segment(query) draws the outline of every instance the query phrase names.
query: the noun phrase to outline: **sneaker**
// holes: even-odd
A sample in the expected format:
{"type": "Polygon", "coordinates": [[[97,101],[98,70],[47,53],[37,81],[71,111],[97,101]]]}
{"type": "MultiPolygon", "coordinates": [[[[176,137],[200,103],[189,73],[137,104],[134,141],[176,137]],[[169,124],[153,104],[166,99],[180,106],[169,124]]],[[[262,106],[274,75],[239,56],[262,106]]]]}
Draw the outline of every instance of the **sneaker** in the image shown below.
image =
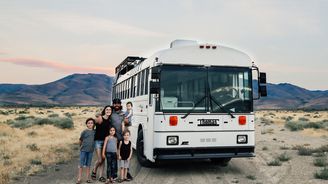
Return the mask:
{"type": "Polygon", "coordinates": [[[133,180],[133,177],[132,176],[128,171],[127,176],[127,181],[129,181],[133,180]]]}

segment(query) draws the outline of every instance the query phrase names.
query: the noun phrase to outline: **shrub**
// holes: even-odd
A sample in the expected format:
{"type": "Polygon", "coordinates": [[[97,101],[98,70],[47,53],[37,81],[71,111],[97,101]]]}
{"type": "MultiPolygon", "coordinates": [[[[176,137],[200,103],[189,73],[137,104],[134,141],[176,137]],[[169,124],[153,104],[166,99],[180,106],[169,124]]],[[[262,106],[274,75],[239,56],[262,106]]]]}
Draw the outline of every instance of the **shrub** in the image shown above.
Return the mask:
{"type": "Polygon", "coordinates": [[[281,161],[280,163],[279,159],[275,159],[267,163],[268,166],[281,166],[281,161]]]}
{"type": "Polygon", "coordinates": [[[285,162],[291,159],[292,158],[288,155],[287,154],[285,151],[282,155],[281,153],[277,158],[280,160],[278,161],[285,162]]]}
{"type": "Polygon", "coordinates": [[[256,180],[256,176],[254,175],[247,175],[246,178],[252,180],[256,180]]]}
{"type": "Polygon", "coordinates": [[[307,118],[301,117],[297,120],[302,121],[309,121],[309,119],[307,118]]]}
{"type": "Polygon", "coordinates": [[[68,118],[60,118],[62,119],[58,119],[57,122],[56,120],[54,126],[56,126],[63,129],[68,129],[73,128],[74,125],[72,119],[68,118]]]}
{"type": "Polygon", "coordinates": [[[323,158],[316,158],[313,163],[315,164],[313,165],[320,167],[324,167],[328,165],[327,162],[326,158],[322,157],[323,158]]]}
{"type": "Polygon", "coordinates": [[[65,115],[65,116],[69,118],[73,117],[71,116],[76,116],[76,113],[71,113],[67,112],[63,114],[65,115]]]}
{"type": "Polygon", "coordinates": [[[55,117],[59,117],[59,115],[57,114],[50,114],[47,116],[51,118],[55,117]]]}
{"type": "Polygon", "coordinates": [[[314,174],[315,178],[319,179],[328,180],[328,168],[324,167],[326,168],[324,168],[318,172],[317,172],[314,174]]]}
{"type": "Polygon", "coordinates": [[[0,114],[3,115],[9,115],[9,112],[8,111],[4,111],[0,110],[0,114]]]}
{"type": "Polygon", "coordinates": [[[37,135],[38,134],[34,131],[30,131],[32,132],[28,132],[27,135],[31,137],[33,137],[37,135]]]}
{"type": "Polygon", "coordinates": [[[33,165],[41,165],[42,163],[42,161],[41,160],[37,158],[38,159],[33,159],[29,162],[33,165]]]}
{"type": "Polygon", "coordinates": [[[323,123],[318,122],[314,123],[316,122],[310,122],[303,127],[305,128],[310,128],[319,129],[324,128],[324,127],[323,123]]]}
{"type": "Polygon", "coordinates": [[[290,148],[288,146],[284,145],[279,148],[282,150],[289,150],[290,148]]]}
{"type": "Polygon", "coordinates": [[[285,127],[292,131],[296,131],[303,130],[304,129],[302,124],[300,123],[288,121],[285,125],[285,127]]]}
{"type": "Polygon", "coordinates": [[[36,117],[32,116],[19,116],[14,119],[16,120],[22,120],[29,119],[33,119],[36,117]]]}
{"type": "Polygon", "coordinates": [[[312,155],[313,151],[313,149],[304,147],[299,147],[298,151],[298,155],[304,156],[308,156],[312,155]]]}
{"type": "Polygon", "coordinates": [[[56,117],[52,118],[28,118],[21,120],[7,120],[7,122],[6,123],[13,127],[18,128],[26,128],[30,127],[34,125],[44,125],[48,124],[49,125],[53,125],[59,128],[66,129],[68,129],[73,128],[73,124],[74,126],[72,119],[68,118],[63,118],[56,117]]]}
{"type": "Polygon", "coordinates": [[[26,145],[26,148],[30,149],[32,151],[39,151],[40,150],[35,143],[31,144],[26,145]]]}
{"type": "Polygon", "coordinates": [[[325,155],[325,153],[323,152],[317,152],[312,154],[314,155],[312,156],[317,157],[324,157],[325,155]]]}
{"type": "Polygon", "coordinates": [[[280,118],[287,121],[291,121],[294,117],[290,116],[286,117],[284,116],[280,118]]]}

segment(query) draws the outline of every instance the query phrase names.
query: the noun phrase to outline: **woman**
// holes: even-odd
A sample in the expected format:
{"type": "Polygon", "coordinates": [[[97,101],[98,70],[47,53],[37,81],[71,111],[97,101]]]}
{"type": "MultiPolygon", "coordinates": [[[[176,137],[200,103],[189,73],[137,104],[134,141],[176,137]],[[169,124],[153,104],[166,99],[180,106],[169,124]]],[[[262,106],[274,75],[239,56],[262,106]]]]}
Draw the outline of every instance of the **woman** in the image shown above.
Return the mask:
{"type": "Polygon", "coordinates": [[[92,180],[96,180],[96,174],[98,169],[100,169],[99,174],[99,181],[104,182],[106,182],[106,178],[104,177],[103,176],[104,164],[104,160],[102,157],[102,151],[105,138],[109,135],[110,121],[110,117],[112,113],[112,111],[111,106],[107,105],[108,106],[105,106],[101,113],[101,115],[99,114],[96,115],[96,121],[95,128],[96,126],[95,139],[95,150],[96,148],[97,162],[96,160],[91,176],[92,180]]]}

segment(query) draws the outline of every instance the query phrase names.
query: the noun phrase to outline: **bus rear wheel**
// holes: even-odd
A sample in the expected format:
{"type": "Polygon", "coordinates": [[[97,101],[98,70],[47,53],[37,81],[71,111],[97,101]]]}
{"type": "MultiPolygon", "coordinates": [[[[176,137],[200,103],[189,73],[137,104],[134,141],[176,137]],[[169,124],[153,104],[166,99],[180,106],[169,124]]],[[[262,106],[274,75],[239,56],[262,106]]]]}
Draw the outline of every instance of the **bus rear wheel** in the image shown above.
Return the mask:
{"type": "Polygon", "coordinates": [[[210,160],[215,164],[222,166],[224,166],[224,167],[228,165],[230,160],[232,159],[230,158],[211,158],[210,160]]]}
{"type": "Polygon", "coordinates": [[[144,152],[144,143],[143,134],[143,130],[140,130],[138,133],[136,149],[138,162],[143,166],[146,167],[152,167],[153,165],[153,163],[151,162],[145,157],[144,152]]]}

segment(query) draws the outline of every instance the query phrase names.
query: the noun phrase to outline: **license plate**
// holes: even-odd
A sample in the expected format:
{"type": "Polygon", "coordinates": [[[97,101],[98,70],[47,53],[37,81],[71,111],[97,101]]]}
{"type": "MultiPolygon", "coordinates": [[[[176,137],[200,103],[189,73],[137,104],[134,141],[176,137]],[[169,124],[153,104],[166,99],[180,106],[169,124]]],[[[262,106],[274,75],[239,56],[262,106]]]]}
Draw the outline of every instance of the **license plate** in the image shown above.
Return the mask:
{"type": "Polygon", "coordinates": [[[200,119],[196,120],[200,122],[199,123],[198,126],[219,126],[219,119],[200,119]]]}

